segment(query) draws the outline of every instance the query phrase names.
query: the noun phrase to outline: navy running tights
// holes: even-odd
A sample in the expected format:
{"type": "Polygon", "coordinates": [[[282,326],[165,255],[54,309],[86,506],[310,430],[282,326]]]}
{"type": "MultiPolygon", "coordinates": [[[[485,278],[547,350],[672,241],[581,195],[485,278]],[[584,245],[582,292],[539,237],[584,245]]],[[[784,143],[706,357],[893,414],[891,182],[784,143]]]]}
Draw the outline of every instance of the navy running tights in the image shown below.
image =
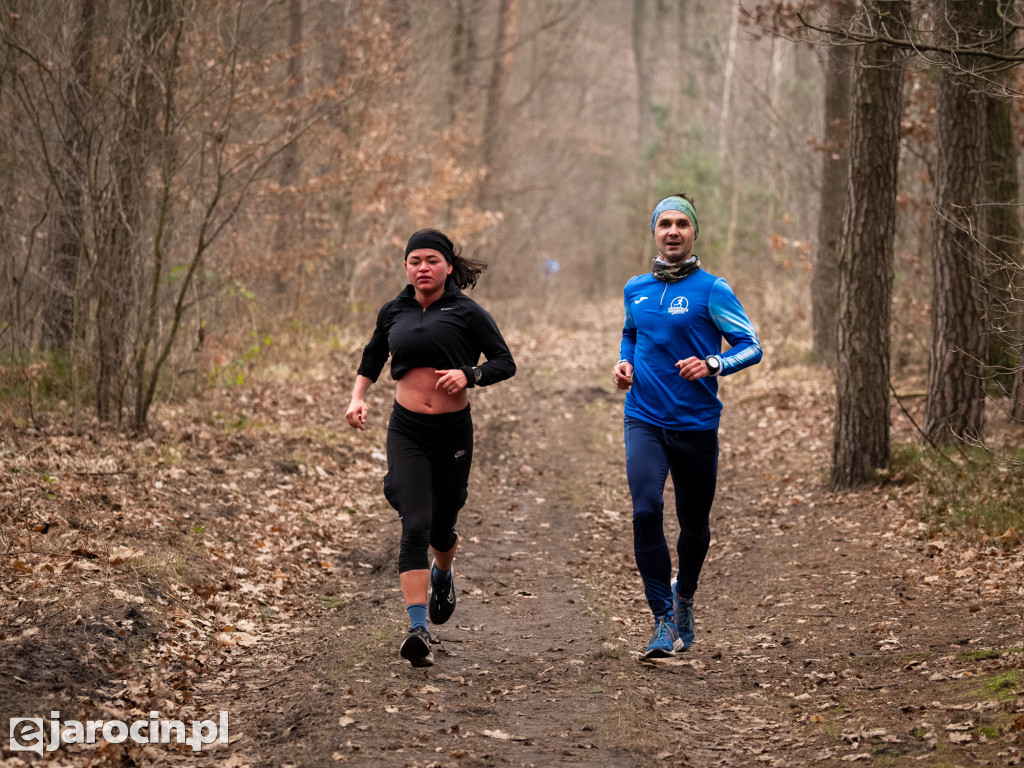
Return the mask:
{"type": "Polygon", "coordinates": [[[710,513],[716,489],[718,454],[718,429],[697,431],[676,431],[665,429],[631,417],[625,417],[626,469],[633,505],[634,553],[649,605],[655,617],[667,616],[671,610],[671,559],[663,525],[664,492],[668,473],[672,476],[676,500],[676,513],[680,530],[677,543],[678,565],[678,591],[681,597],[690,599],[696,591],[699,577],[710,543],[710,513]]]}
{"type": "Polygon", "coordinates": [[[397,510],[402,526],[399,554],[399,573],[429,568],[428,545],[441,553],[449,550],[458,542],[455,529],[458,513],[466,502],[473,449],[473,428],[469,406],[455,413],[425,414],[410,411],[395,402],[389,422],[387,437],[387,453],[388,471],[384,478],[384,494],[389,503],[397,510]]]}

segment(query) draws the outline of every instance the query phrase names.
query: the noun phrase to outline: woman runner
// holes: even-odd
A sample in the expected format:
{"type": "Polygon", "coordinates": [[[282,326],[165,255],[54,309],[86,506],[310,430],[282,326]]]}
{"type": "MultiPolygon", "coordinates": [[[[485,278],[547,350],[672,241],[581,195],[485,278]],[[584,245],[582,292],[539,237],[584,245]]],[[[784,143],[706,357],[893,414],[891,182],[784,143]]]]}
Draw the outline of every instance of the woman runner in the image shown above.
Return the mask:
{"type": "Polygon", "coordinates": [[[411,625],[399,651],[415,668],[434,664],[427,618],[435,625],[446,623],[454,611],[456,600],[452,565],[459,538],[455,528],[459,511],[466,502],[473,449],[473,430],[467,388],[490,385],[514,376],[517,366],[492,316],[461,290],[474,285],[487,264],[462,257],[445,234],[431,228],[414,233],[406,246],[404,262],[409,285],[378,312],[375,330],[363,353],[346,416],[349,425],[362,431],[367,420],[366,392],[380,374],[389,356],[396,393],[387,433],[387,473],[384,478],[384,496],[397,511],[402,525],[398,563],[399,579],[411,625]],[[433,564],[428,563],[428,548],[433,556],[433,564]],[[478,365],[482,353],[486,361],[478,365]]]}

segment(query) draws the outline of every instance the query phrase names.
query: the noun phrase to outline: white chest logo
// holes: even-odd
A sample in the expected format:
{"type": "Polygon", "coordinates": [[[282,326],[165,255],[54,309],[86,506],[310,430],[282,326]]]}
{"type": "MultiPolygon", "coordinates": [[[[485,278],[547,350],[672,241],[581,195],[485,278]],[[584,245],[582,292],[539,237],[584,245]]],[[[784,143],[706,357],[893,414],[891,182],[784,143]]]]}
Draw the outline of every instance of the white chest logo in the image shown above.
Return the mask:
{"type": "Polygon", "coordinates": [[[640,303],[648,298],[647,296],[642,296],[634,301],[635,305],[640,303]]]}
{"type": "Polygon", "coordinates": [[[684,296],[680,296],[673,299],[668,309],[669,314],[682,314],[688,312],[688,299],[684,296]]]}

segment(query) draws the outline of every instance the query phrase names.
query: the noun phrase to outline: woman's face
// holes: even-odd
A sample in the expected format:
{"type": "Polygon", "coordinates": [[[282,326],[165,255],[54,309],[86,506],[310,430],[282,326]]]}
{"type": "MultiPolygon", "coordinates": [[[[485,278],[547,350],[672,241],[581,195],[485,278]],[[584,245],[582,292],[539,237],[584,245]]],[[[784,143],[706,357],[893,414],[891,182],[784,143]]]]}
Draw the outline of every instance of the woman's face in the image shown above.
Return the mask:
{"type": "Polygon", "coordinates": [[[417,249],[412,251],[406,256],[405,265],[408,279],[416,291],[422,294],[430,294],[443,290],[447,276],[451,273],[452,267],[438,251],[433,249],[417,249]]]}

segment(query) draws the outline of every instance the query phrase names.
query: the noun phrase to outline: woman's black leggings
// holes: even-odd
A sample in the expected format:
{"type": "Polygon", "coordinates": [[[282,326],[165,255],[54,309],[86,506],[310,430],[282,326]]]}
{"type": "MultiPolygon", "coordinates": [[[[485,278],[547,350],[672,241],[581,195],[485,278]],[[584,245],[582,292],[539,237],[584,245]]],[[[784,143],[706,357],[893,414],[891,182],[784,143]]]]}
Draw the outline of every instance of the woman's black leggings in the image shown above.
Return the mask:
{"type": "Polygon", "coordinates": [[[429,568],[428,545],[441,553],[449,550],[458,542],[455,527],[459,511],[466,503],[473,448],[473,428],[469,406],[455,413],[425,414],[413,412],[395,402],[389,423],[387,438],[388,471],[384,478],[384,493],[387,500],[398,512],[402,527],[399,555],[399,573],[429,568]]]}

